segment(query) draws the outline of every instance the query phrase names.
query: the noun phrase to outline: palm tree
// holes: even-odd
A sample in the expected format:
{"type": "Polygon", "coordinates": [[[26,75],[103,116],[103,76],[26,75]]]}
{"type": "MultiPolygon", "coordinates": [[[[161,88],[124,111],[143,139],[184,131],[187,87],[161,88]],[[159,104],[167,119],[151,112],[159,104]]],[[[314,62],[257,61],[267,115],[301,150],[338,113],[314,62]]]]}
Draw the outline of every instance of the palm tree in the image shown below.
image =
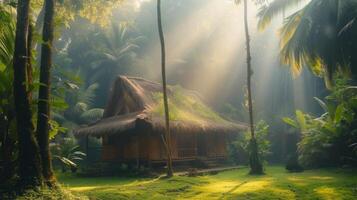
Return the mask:
{"type": "MultiPolygon", "coordinates": [[[[244,24],[245,32],[246,44],[246,48],[247,76],[247,84],[248,104],[249,112],[250,130],[251,134],[250,147],[249,164],[250,162],[250,174],[262,174],[263,172],[263,167],[258,154],[258,146],[255,135],[253,111],[252,98],[251,79],[253,74],[251,62],[251,57],[250,36],[249,32],[248,15],[248,4],[247,0],[243,0],[244,12],[244,24]]],[[[241,0],[235,0],[236,5],[237,4],[241,3],[241,0]]],[[[259,3],[258,1],[254,1],[254,2],[259,3]]]]}
{"type": "Polygon", "coordinates": [[[171,136],[170,131],[169,112],[166,82],[166,60],[165,43],[162,25],[161,14],[161,0],[157,0],[157,12],[158,28],[160,40],[161,48],[161,68],[162,72],[163,92],[164,107],[165,113],[165,136],[164,143],[166,148],[167,156],[167,176],[172,178],[173,174],[172,162],[171,147],[171,136]]]}
{"type": "Polygon", "coordinates": [[[19,146],[19,170],[20,182],[22,186],[37,186],[42,184],[42,176],[40,168],[41,168],[38,144],[37,143],[34,136],[34,126],[32,120],[32,114],[30,106],[30,102],[26,85],[26,70],[28,62],[27,47],[28,42],[27,38],[29,26],[29,16],[30,0],[18,0],[17,13],[16,32],[14,53],[13,60],[13,72],[14,76],[13,81],[14,101],[16,116],[19,146]]]}
{"type": "Polygon", "coordinates": [[[11,15],[12,9],[10,6],[2,5],[0,3],[0,28],[1,26],[0,35],[0,99],[2,100],[0,103],[0,147],[1,145],[0,154],[0,160],[3,164],[2,166],[2,170],[0,173],[0,179],[6,181],[14,175],[15,171],[13,154],[15,147],[16,140],[13,138],[16,134],[15,129],[10,127],[14,120],[14,110],[12,89],[13,75],[12,66],[14,49],[15,33],[15,18],[11,15]]]}
{"type": "Polygon", "coordinates": [[[64,111],[63,115],[57,113],[54,117],[56,121],[60,122],[65,125],[75,126],[73,127],[66,127],[72,129],[83,124],[87,124],[92,123],[100,119],[103,115],[105,109],[98,108],[94,108],[93,105],[96,95],[96,91],[98,88],[98,84],[94,83],[87,87],[81,86],[80,87],[76,86],[77,87],[69,91],[66,95],[66,102],[68,103],[69,107],[64,111]]]}
{"type": "Polygon", "coordinates": [[[138,45],[136,44],[141,37],[132,37],[128,34],[128,30],[127,25],[123,24],[112,23],[109,33],[104,31],[99,34],[99,40],[100,44],[98,48],[93,51],[86,52],[87,61],[93,61],[89,64],[94,64],[87,77],[90,77],[88,84],[99,83],[99,92],[101,92],[96,99],[96,102],[100,105],[105,105],[105,99],[101,98],[103,96],[107,96],[108,89],[113,79],[118,74],[126,73],[130,70],[124,66],[128,58],[129,60],[133,54],[134,50],[138,48],[138,45]],[[101,78],[103,77],[108,77],[105,79],[101,78]]]}
{"type": "MultiPolygon", "coordinates": [[[[131,37],[128,33],[128,27],[124,24],[120,24],[112,23],[111,27],[110,32],[102,32],[100,35],[100,40],[103,45],[103,47],[99,49],[99,53],[95,52],[96,55],[93,57],[98,64],[95,69],[97,70],[101,70],[103,67],[106,68],[113,73],[113,70],[116,70],[125,58],[129,57],[133,52],[134,50],[138,48],[137,41],[142,37],[131,37]]],[[[90,53],[89,51],[89,55],[94,56],[90,53]]],[[[101,71],[96,71],[100,73],[101,71]]],[[[102,77],[98,75],[97,77],[102,77]]]]}
{"type": "MultiPolygon", "coordinates": [[[[284,64],[290,65],[294,74],[299,74],[305,65],[317,75],[324,76],[327,87],[331,87],[331,83],[334,73],[341,72],[346,75],[352,74],[352,78],[357,79],[357,59],[354,55],[357,50],[357,40],[355,36],[357,32],[355,21],[357,6],[356,2],[352,0],[310,0],[307,4],[286,18],[283,26],[281,30],[281,59],[284,64]]],[[[259,25],[262,30],[269,24],[273,17],[282,12],[287,8],[303,0],[276,0],[271,3],[263,6],[259,14],[260,19],[259,25]]]]}
{"type": "Polygon", "coordinates": [[[44,178],[47,185],[52,187],[54,184],[54,176],[53,174],[51,157],[49,147],[49,136],[50,104],[50,92],[51,86],[50,81],[51,77],[50,72],[52,65],[52,47],[54,31],[54,16],[55,0],[46,0],[44,5],[45,7],[43,31],[42,37],[43,40],[41,52],[40,80],[41,85],[40,86],[39,92],[37,130],[37,138],[39,145],[42,164],[42,174],[44,178]]]}

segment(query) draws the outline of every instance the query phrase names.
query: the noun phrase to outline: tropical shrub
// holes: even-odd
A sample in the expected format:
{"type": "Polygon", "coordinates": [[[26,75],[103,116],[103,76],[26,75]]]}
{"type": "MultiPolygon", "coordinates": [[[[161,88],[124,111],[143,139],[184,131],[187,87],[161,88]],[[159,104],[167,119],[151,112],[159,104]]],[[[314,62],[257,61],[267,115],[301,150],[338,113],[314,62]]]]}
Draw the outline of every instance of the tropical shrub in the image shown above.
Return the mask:
{"type": "Polygon", "coordinates": [[[57,143],[53,143],[51,146],[51,151],[54,158],[58,160],[61,164],[62,170],[62,172],[67,172],[65,171],[69,168],[72,172],[76,172],[78,168],[78,161],[82,161],[86,155],[86,154],[80,151],[80,146],[79,146],[74,138],[63,138],[61,142],[57,143]]]}
{"type": "MultiPolygon", "coordinates": [[[[249,131],[246,132],[238,136],[235,141],[230,144],[229,143],[228,149],[230,157],[231,160],[236,164],[247,164],[249,156],[251,140],[249,131]]],[[[269,131],[269,126],[265,121],[261,120],[255,125],[256,131],[256,139],[258,146],[258,154],[261,160],[262,160],[266,163],[267,156],[271,153],[270,150],[270,142],[267,137],[268,137],[269,131]]]]}
{"type": "Polygon", "coordinates": [[[63,71],[58,70],[55,76],[56,80],[54,82],[56,89],[53,93],[54,98],[57,106],[52,108],[52,117],[54,121],[58,122],[58,124],[64,127],[69,130],[71,130],[77,127],[82,124],[88,124],[96,121],[100,119],[104,113],[104,109],[100,108],[94,107],[94,100],[96,96],[96,91],[98,87],[98,84],[92,84],[86,87],[82,82],[79,75],[70,76],[67,71],[61,70],[63,71]]]}
{"type": "Polygon", "coordinates": [[[304,166],[313,167],[319,167],[335,165],[356,165],[357,163],[355,158],[354,145],[353,145],[357,140],[357,87],[348,85],[348,81],[338,78],[330,95],[326,97],[324,101],[315,98],[324,110],[326,112],[319,117],[315,117],[297,110],[295,119],[287,118],[282,119],[284,122],[299,130],[301,134],[301,139],[298,145],[299,160],[304,166]]]}

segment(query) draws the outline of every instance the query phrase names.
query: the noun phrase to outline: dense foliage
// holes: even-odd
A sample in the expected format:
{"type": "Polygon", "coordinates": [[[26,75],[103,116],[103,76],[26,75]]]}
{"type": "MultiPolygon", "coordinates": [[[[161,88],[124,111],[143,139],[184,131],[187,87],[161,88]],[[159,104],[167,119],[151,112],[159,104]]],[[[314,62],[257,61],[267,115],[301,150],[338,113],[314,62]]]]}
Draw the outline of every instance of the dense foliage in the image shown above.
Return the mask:
{"type": "Polygon", "coordinates": [[[325,113],[319,117],[315,117],[297,110],[295,119],[287,118],[282,119],[287,123],[300,131],[301,135],[301,140],[298,144],[299,160],[303,165],[311,167],[317,167],[339,165],[357,165],[354,149],[354,144],[357,140],[357,87],[349,85],[347,81],[343,79],[337,79],[335,86],[331,92],[331,94],[326,97],[324,101],[316,98],[317,101],[325,111],[325,113]]]}
{"type": "MultiPolygon", "coordinates": [[[[247,164],[248,162],[248,156],[251,150],[250,136],[250,132],[246,132],[243,134],[238,136],[235,141],[230,144],[228,148],[230,153],[230,159],[236,164],[247,164]]],[[[268,139],[269,129],[269,125],[264,121],[259,121],[256,125],[256,137],[258,148],[259,146],[258,152],[259,158],[264,162],[262,163],[267,164],[267,159],[269,155],[270,153],[271,155],[271,145],[269,140],[268,139]]]]}
{"type": "Polygon", "coordinates": [[[51,152],[54,158],[58,160],[59,161],[61,166],[62,172],[66,172],[68,168],[73,172],[76,172],[78,168],[78,162],[83,161],[86,156],[86,154],[81,151],[80,152],[80,147],[77,143],[77,142],[74,138],[66,137],[61,139],[59,139],[61,140],[51,146],[51,152]]]}
{"type": "MultiPolygon", "coordinates": [[[[98,161],[101,155],[99,151],[91,157],[86,156],[78,144],[102,148],[103,138],[99,137],[77,142],[73,134],[76,128],[94,123],[102,118],[113,81],[118,75],[139,76],[157,81],[160,77],[159,58],[160,42],[163,91],[151,94],[155,104],[150,108],[154,115],[166,116],[167,140],[163,143],[167,149],[168,168],[171,168],[169,120],[179,120],[202,124],[211,122],[221,124],[238,121],[249,122],[250,130],[238,136],[228,147],[230,158],[237,164],[257,166],[259,173],[263,171],[261,163],[286,162],[286,169],[293,172],[301,171],[305,168],[334,166],[357,167],[357,56],[356,24],[357,0],[236,0],[218,9],[219,1],[167,1],[139,0],[132,1],[116,0],[0,0],[0,200],[3,192],[11,192],[9,198],[15,197],[19,192],[32,198],[47,198],[51,192],[44,188],[43,192],[25,191],[27,187],[56,186],[48,183],[56,180],[51,166],[52,160],[57,170],[77,172],[79,165],[98,161]],[[273,45],[256,39],[250,16],[251,6],[258,8],[258,29],[264,29],[281,13],[283,18],[283,25],[279,32],[280,52],[273,49],[273,45]],[[222,15],[233,16],[228,10],[232,3],[242,5],[242,12],[235,10],[244,19],[244,23],[227,20],[222,15]],[[293,75],[305,74],[299,81],[293,80],[291,74],[278,68],[279,64],[273,60],[278,56],[273,51],[280,53],[282,64],[289,65],[293,75]],[[166,99],[166,78],[169,85],[179,85],[202,92],[202,98],[193,91],[183,90],[180,86],[168,87],[169,95],[166,99]],[[232,33],[240,28],[246,33],[240,39],[232,33]],[[271,57],[269,63],[277,69],[269,68],[266,56],[271,57]],[[246,72],[236,68],[247,65],[246,72]],[[245,39],[245,48],[237,41],[245,39]],[[221,115],[214,111],[221,106],[221,115]],[[264,119],[255,124],[254,119],[264,119]],[[41,90],[47,94],[41,98],[41,90]],[[303,67],[311,70],[303,72],[303,67]],[[325,87],[322,77],[327,81],[325,87]],[[231,39],[226,35],[234,35],[231,39]]],[[[76,198],[57,188],[59,198],[76,198]]],[[[184,191],[192,186],[185,185],[181,188],[159,191],[170,192],[184,191]]],[[[265,183],[269,184],[272,180],[261,180],[265,183]]],[[[350,196],[351,190],[345,193],[350,196]]],[[[182,179],[173,178],[178,182],[182,179]]]]}
{"type": "MultiPolygon", "coordinates": [[[[357,7],[356,1],[352,0],[310,0],[306,5],[286,17],[284,24],[280,32],[281,38],[281,58],[282,62],[289,65],[295,74],[300,74],[304,66],[306,66],[317,75],[324,76],[328,86],[331,86],[333,75],[337,72],[343,72],[346,76],[351,75],[356,79],[356,59],[354,55],[356,51],[356,44],[357,42],[353,36],[357,31],[355,23],[355,19],[357,7]],[[324,12],[319,11],[324,10],[324,12]]],[[[303,2],[303,0],[275,0],[263,6],[259,14],[260,18],[259,27],[263,30],[271,21],[275,17],[280,13],[284,13],[292,6],[303,2]]]]}

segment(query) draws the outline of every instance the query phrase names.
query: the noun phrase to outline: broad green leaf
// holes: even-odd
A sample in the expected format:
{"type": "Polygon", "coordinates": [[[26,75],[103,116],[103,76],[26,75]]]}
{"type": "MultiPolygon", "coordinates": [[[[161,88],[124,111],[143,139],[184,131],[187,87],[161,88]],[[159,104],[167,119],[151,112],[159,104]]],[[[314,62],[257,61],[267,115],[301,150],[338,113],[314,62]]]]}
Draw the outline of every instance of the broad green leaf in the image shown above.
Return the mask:
{"type": "Polygon", "coordinates": [[[328,112],[328,108],[325,102],[324,102],[320,99],[316,97],[314,97],[314,98],[324,110],[326,112],[328,112]]]}
{"type": "Polygon", "coordinates": [[[62,132],[62,133],[67,131],[67,129],[63,127],[62,127],[58,124],[59,123],[53,120],[49,120],[50,130],[49,134],[49,138],[52,139],[59,133],[62,132]]]}
{"type": "Polygon", "coordinates": [[[298,129],[299,127],[299,126],[296,122],[296,121],[290,118],[286,117],[285,117],[281,119],[284,120],[282,121],[289,125],[293,127],[298,129]]]}
{"type": "Polygon", "coordinates": [[[302,131],[306,129],[306,120],[303,112],[299,110],[296,110],[296,118],[301,130],[302,130],[302,131]]]}
{"type": "Polygon", "coordinates": [[[71,167],[77,167],[77,164],[76,164],[70,160],[64,157],[62,157],[58,158],[65,164],[71,167]]]}
{"type": "Polygon", "coordinates": [[[337,108],[335,114],[335,118],[334,116],[335,123],[339,123],[341,121],[343,114],[344,107],[343,104],[340,104],[337,108]]]}
{"type": "Polygon", "coordinates": [[[328,109],[328,113],[331,121],[334,121],[336,109],[336,106],[331,103],[330,103],[328,104],[327,105],[328,109]]]}
{"type": "Polygon", "coordinates": [[[66,86],[70,89],[74,90],[78,90],[79,88],[80,87],[76,84],[68,82],[64,82],[65,86],[66,86]]]}

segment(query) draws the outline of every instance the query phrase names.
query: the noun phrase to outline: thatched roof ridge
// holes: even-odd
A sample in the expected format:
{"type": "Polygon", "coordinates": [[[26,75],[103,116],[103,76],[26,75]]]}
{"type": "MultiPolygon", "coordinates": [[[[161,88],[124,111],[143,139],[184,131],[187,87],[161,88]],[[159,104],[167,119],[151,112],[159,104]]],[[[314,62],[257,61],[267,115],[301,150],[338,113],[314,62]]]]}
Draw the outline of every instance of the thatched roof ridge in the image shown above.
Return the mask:
{"type": "MultiPolygon", "coordinates": [[[[117,134],[140,128],[144,126],[148,126],[155,132],[163,132],[165,127],[164,118],[161,113],[161,99],[154,96],[161,94],[162,86],[158,83],[153,82],[142,78],[134,77],[119,76],[114,82],[107,106],[106,106],[103,119],[74,131],[78,135],[88,135],[97,136],[113,134],[117,134]]],[[[223,119],[217,114],[202,103],[196,92],[180,89],[181,94],[177,95],[172,87],[170,87],[168,93],[169,98],[172,104],[173,112],[177,111],[176,118],[170,121],[170,128],[172,132],[180,133],[199,132],[235,133],[248,128],[241,123],[233,122],[223,119]],[[175,101],[175,95],[184,100],[175,101]],[[186,101],[191,101],[194,106],[190,105],[186,105],[186,101]],[[199,111],[196,111],[196,106],[199,111]]]]}

